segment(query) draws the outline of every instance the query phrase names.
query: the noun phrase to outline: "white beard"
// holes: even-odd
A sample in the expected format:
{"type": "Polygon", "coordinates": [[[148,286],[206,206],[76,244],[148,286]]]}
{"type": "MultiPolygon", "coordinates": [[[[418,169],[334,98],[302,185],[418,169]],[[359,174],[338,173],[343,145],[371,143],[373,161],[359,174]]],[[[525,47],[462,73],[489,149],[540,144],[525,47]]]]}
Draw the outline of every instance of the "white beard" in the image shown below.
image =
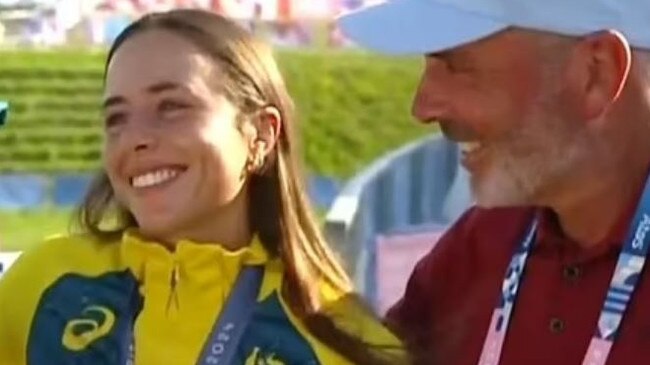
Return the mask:
{"type": "Polygon", "coordinates": [[[542,97],[535,103],[528,119],[522,123],[520,128],[495,143],[489,152],[489,166],[480,177],[471,177],[472,189],[477,205],[484,207],[522,206],[538,204],[540,196],[552,193],[553,187],[579,170],[581,165],[588,160],[593,148],[586,130],[581,126],[571,121],[564,120],[554,110],[553,95],[542,97]]]}

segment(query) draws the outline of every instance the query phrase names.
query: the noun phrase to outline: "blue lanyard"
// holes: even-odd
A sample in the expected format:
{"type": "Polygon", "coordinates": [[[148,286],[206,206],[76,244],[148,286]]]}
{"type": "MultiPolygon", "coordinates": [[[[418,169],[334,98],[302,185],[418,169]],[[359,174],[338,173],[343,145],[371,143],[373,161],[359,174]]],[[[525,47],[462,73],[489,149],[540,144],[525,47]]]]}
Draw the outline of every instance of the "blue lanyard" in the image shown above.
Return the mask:
{"type": "MultiPolygon", "coordinates": [[[[649,176],[646,181],[645,187],[624,246],[619,256],[614,274],[603,305],[595,333],[583,361],[583,365],[605,365],[623,318],[645,264],[650,245],[650,180],[649,176]]],[[[517,250],[514,254],[509,265],[502,287],[502,295],[499,303],[494,311],[478,365],[498,365],[504,341],[528,257],[534,245],[538,224],[537,220],[534,220],[517,250]]]]}
{"type": "MultiPolygon", "coordinates": [[[[264,266],[246,266],[239,274],[236,282],[220,316],[216,320],[208,339],[205,343],[196,365],[230,365],[234,358],[236,350],[251,319],[263,277],[264,271],[264,266]]],[[[130,337],[127,354],[126,365],[133,365],[135,360],[135,351],[133,331],[129,331],[130,337]]]]}

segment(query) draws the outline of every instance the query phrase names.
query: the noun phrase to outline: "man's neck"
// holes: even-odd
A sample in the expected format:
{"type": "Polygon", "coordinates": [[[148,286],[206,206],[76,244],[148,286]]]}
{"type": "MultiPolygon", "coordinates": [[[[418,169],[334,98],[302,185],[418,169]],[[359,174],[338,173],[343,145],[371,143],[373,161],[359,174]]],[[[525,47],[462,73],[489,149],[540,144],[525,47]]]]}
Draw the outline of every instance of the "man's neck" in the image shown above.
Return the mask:
{"type": "Polygon", "coordinates": [[[599,184],[593,184],[594,180],[588,181],[583,184],[581,193],[574,194],[574,198],[567,201],[563,204],[558,204],[551,207],[557,214],[564,234],[584,248],[593,247],[604,241],[612,231],[623,215],[628,213],[630,209],[634,209],[631,205],[640,199],[640,194],[645,184],[648,171],[648,164],[649,158],[637,164],[634,169],[627,165],[627,173],[622,172],[621,169],[600,176],[599,184]],[[595,186],[592,190],[588,190],[590,185],[595,186]]]}

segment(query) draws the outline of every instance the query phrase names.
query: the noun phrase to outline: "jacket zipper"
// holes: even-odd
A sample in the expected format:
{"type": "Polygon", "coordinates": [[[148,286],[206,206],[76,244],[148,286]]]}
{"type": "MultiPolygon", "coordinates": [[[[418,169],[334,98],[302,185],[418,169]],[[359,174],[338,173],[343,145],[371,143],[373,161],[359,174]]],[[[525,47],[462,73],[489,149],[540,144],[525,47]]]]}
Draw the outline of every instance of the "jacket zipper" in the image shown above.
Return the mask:
{"type": "Polygon", "coordinates": [[[179,282],[180,277],[179,276],[178,264],[174,262],[170,277],[170,292],[169,297],[167,303],[166,311],[169,315],[171,309],[172,303],[177,311],[179,308],[179,302],[177,290],[177,286],[179,282]]]}

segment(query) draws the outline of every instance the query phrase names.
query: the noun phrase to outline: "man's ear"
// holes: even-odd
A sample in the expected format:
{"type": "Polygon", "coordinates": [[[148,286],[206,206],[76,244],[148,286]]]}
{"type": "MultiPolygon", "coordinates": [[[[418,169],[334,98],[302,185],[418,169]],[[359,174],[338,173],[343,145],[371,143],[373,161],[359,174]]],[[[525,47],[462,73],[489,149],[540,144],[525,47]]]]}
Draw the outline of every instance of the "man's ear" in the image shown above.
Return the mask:
{"type": "Polygon", "coordinates": [[[621,94],[627,81],[631,65],[631,48],[625,37],[619,32],[612,30],[607,30],[588,35],[579,42],[571,56],[568,71],[569,87],[574,97],[573,102],[577,103],[578,112],[586,120],[593,120],[605,113],[618,98],[621,94]]]}

